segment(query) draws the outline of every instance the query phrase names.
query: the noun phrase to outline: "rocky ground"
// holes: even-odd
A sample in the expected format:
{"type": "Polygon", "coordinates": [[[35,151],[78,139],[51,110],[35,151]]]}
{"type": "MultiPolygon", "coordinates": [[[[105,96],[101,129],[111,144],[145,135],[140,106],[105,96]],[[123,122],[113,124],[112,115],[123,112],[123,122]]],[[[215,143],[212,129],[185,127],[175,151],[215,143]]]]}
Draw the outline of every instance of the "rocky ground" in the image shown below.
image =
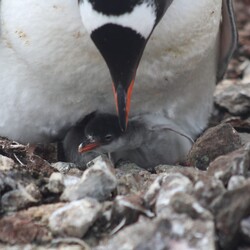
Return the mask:
{"type": "Polygon", "coordinates": [[[131,250],[162,249],[179,250],[211,250],[215,249],[234,250],[250,250],[250,0],[237,0],[236,7],[239,31],[239,47],[229,67],[226,78],[218,86],[215,93],[215,107],[210,126],[195,143],[187,158],[188,166],[157,166],[154,174],[129,163],[121,163],[115,169],[110,160],[103,156],[94,160],[90,168],[84,171],[70,164],[57,162],[57,150],[55,145],[44,147],[38,146],[33,155],[29,147],[0,138],[0,249],[18,250],[47,249],[60,249],[131,250]]]}

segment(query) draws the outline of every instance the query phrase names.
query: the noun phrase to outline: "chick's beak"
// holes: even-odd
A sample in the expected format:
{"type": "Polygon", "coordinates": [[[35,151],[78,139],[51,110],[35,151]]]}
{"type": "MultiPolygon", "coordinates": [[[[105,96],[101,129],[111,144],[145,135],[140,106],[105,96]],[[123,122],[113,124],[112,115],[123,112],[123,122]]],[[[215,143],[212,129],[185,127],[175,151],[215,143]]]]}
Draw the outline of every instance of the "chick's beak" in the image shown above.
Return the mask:
{"type": "Polygon", "coordinates": [[[84,153],[92,150],[100,146],[100,144],[98,142],[92,141],[88,139],[84,140],[78,147],[78,152],[80,153],[84,153]]]}

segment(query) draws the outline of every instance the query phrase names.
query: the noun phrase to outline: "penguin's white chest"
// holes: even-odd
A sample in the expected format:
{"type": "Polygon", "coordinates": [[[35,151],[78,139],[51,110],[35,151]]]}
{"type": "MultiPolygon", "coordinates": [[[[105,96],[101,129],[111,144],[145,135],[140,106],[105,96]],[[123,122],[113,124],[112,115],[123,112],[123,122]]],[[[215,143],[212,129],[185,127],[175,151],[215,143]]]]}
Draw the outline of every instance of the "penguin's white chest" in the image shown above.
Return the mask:
{"type": "MultiPolygon", "coordinates": [[[[115,112],[115,108],[110,76],[107,66],[87,34],[80,17],[77,0],[52,0],[48,1],[30,0],[1,0],[0,71],[0,97],[2,104],[0,111],[0,135],[24,142],[37,142],[48,141],[57,136],[61,130],[67,128],[73,124],[81,117],[97,109],[108,112],[115,112]]],[[[174,0],[172,4],[160,23],[156,28],[147,46],[138,71],[131,106],[131,112],[155,112],[159,107],[177,120],[186,120],[187,114],[191,114],[190,119],[200,119],[199,126],[203,127],[208,115],[200,116],[198,112],[210,109],[211,104],[212,90],[215,82],[217,41],[221,12],[221,0],[174,0]],[[193,99],[201,109],[196,111],[193,107],[193,99]]]]}

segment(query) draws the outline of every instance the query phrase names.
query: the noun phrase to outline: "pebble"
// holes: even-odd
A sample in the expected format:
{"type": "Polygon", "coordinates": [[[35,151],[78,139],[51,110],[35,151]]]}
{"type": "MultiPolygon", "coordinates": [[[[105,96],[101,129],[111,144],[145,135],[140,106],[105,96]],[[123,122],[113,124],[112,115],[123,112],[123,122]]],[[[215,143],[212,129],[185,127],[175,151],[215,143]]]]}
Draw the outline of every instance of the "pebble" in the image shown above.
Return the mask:
{"type": "Polygon", "coordinates": [[[5,171],[10,170],[14,167],[15,163],[12,159],[7,157],[0,154],[0,171],[5,171]]]}
{"type": "Polygon", "coordinates": [[[112,163],[109,159],[103,156],[95,158],[93,166],[84,171],[83,175],[78,183],[74,184],[76,185],[67,186],[62,194],[60,199],[64,201],[69,201],[78,200],[87,197],[91,197],[96,199],[99,201],[104,201],[110,199],[112,196],[112,192],[116,191],[117,185],[117,180],[115,175],[115,171],[112,163]]]}
{"type": "Polygon", "coordinates": [[[68,236],[80,238],[84,236],[88,230],[94,223],[98,217],[102,207],[100,203],[94,199],[90,198],[86,198],[81,200],[71,202],[63,207],[53,212],[49,219],[49,226],[51,230],[55,235],[68,236]]]}

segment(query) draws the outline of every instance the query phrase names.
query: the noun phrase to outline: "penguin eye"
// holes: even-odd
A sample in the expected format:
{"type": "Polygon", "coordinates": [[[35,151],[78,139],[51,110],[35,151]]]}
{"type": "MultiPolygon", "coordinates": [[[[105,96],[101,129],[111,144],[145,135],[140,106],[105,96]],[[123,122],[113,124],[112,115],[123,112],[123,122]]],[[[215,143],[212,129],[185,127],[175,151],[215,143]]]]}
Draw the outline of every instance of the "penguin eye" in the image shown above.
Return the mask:
{"type": "Polygon", "coordinates": [[[105,137],[105,141],[108,142],[112,141],[113,137],[111,134],[107,134],[105,137]]]}

